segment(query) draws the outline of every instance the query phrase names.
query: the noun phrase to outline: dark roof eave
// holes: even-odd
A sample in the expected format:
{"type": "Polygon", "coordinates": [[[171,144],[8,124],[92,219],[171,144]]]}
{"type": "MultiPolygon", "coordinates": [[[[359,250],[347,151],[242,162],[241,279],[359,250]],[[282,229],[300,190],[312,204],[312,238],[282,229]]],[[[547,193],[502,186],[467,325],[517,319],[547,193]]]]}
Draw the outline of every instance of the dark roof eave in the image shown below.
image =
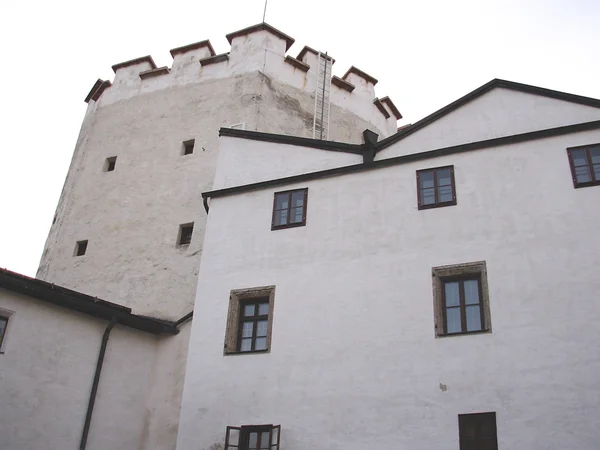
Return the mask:
{"type": "MultiPolygon", "coordinates": [[[[204,199],[228,196],[252,191],[325,178],[372,170],[455,154],[487,148],[492,148],[502,145],[507,145],[539,139],[563,135],[578,132],[600,129],[600,120],[530,132],[458,145],[422,152],[360,164],[340,167],[254,183],[201,193],[204,199]]],[[[221,129],[221,132],[240,131],[240,130],[221,129]]],[[[357,147],[363,148],[363,145],[357,147]]]]}
{"type": "Polygon", "coordinates": [[[139,316],[131,313],[130,308],[100,299],[41,280],[29,277],[4,269],[0,269],[0,288],[25,295],[104,320],[110,320],[115,317],[119,324],[156,335],[165,333],[174,335],[180,332],[172,322],[139,316]]]}

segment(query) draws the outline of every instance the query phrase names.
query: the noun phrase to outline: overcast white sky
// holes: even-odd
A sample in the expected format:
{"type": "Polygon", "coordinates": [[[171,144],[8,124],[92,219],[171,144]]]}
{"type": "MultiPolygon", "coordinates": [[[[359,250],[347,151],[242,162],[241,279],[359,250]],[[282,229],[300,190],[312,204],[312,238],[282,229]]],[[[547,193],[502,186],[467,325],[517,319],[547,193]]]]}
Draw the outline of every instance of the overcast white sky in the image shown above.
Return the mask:
{"type": "MultiPolygon", "coordinates": [[[[169,49],[209,38],[218,53],[230,50],[224,34],[261,22],[264,0],[192,1],[157,1],[109,0],[93,1],[0,0],[0,125],[0,198],[0,267],[34,276],[75,145],[86,106],[83,100],[97,78],[113,79],[112,64],[151,53],[158,66],[171,65],[169,49]]],[[[341,76],[352,63],[378,79],[377,96],[389,95],[405,117],[400,125],[418,120],[495,77],[600,98],[600,0],[468,0],[440,1],[371,0],[367,1],[333,0],[269,0],[266,21],[297,40],[290,52],[294,57],[304,45],[328,52],[335,58],[334,73],[341,76]]]]}

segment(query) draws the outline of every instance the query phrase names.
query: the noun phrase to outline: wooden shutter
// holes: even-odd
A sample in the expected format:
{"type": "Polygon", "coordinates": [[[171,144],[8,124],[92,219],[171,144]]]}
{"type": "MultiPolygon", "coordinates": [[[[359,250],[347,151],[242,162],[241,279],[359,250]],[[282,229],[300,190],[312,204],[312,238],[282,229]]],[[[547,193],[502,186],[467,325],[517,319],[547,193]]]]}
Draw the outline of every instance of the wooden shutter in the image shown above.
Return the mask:
{"type": "Polygon", "coordinates": [[[226,432],[225,445],[225,450],[236,449],[236,450],[240,448],[241,427],[237,427],[227,426],[226,432]]]}

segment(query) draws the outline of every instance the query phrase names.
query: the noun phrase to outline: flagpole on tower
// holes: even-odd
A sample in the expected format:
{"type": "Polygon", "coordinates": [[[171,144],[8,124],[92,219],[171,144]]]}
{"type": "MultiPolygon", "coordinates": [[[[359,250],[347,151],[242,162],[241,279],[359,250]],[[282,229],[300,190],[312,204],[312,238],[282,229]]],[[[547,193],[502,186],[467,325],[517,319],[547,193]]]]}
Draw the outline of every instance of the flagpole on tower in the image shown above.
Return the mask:
{"type": "Polygon", "coordinates": [[[263,18],[262,22],[264,23],[265,21],[267,6],[267,4],[268,0],[265,0],[264,12],[263,13],[263,18]]]}

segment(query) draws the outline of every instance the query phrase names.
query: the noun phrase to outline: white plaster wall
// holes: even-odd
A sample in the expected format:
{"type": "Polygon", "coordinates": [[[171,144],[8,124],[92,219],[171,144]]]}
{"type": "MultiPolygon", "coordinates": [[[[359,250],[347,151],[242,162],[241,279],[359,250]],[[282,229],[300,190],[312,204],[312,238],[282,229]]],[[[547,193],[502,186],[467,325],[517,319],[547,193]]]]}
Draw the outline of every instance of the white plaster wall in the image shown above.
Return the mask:
{"type": "MultiPolygon", "coordinates": [[[[79,448],[80,441],[101,341],[107,322],[99,320],[31,298],[0,289],[0,308],[14,311],[9,323],[5,353],[0,355],[0,450],[71,449],[79,448]]],[[[141,441],[145,416],[145,402],[149,391],[155,350],[156,337],[118,325],[112,330],[107,348],[88,439],[87,450],[98,450],[124,448],[137,449],[141,441]]]]}
{"type": "Polygon", "coordinates": [[[600,120],[600,109],[536,95],[519,92],[503,88],[496,88],[474,100],[378,153],[375,159],[383,159],[461,144],[579,123],[600,120]]]}
{"type": "Polygon", "coordinates": [[[229,137],[219,137],[219,152],[213,189],[220,189],[280,178],[344,166],[359,164],[363,161],[362,155],[324,150],[304,147],[229,137]]]}
{"type": "Polygon", "coordinates": [[[282,448],[289,450],[319,449],[416,448],[423,450],[458,449],[458,413],[497,411],[499,448],[539,450],[569,448],[596,450],[600,437],[596,414],[600,396],[597,375],[600,371],[598,291],[600,287],[597,268],[600,263],[599,213],[600,187],[573,189],[565,147],[600,141],[600,132],[595,131],[512,145],[284,187],[212,199],[195,305],[203,314],[196,316],[192,327],[177,450],[204,450],[224,440],[226,425],[273,423],[282,425],[282,448]],[[487,262],[493,333],[435,339],[431,270],[434,266],[483,260],[487,262]],[[230,289],[276,285],[271,353],[266,354],[222,356],[230,289]],[[457,206],[417,211],[415,170],[454,164],[458,202],[457,206]],[[270,231],[273,191],[308,186],[307,226],[270,231]]]}

